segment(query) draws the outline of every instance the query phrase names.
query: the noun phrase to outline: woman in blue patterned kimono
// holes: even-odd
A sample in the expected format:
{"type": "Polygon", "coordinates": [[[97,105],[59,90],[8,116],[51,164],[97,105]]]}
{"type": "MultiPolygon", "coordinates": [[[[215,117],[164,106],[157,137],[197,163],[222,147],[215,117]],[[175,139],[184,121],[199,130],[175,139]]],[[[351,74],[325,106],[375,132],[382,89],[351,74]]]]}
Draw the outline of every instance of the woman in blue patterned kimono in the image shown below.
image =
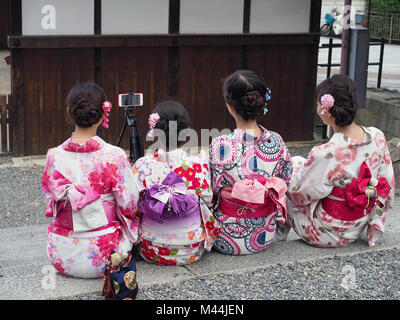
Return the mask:
{"type": "Polygon", "coordinates": [[[210,147],[210,164],[212,176],[212,188],[217,200],[214,215],[222,227],[213,246],[218,251],[225,254],[239,255],[256,253],[265,249],[272,241],[274,237],[276,221],[284,223],[286,214],[285,192],[290,181],[292,171],[290,155],[283,140],[278,133],[268,130],[257,123],[257,119],[268,111],[266,107],[271,93],[261,75],[253,71],[239,70],[232,74],[225,80],[223,89],[227,110],[235,120],[237,128],[230,134],[221,136],[213,140],[210,147]]]}

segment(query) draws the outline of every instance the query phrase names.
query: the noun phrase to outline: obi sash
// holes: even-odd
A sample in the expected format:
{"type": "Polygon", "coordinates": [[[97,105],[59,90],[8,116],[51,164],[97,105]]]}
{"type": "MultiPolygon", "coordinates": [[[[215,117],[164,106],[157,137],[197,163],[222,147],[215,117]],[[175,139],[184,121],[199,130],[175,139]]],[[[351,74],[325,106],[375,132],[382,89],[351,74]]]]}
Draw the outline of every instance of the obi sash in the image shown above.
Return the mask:
{"type": "Polygon", "coordinates": [[[333,188],[331,194],[326,198],[322,200],[322,207],[329,215],[336,219],[344,221],[354,221],[364,217],[370,212],[375,205],[383,208],[384,200],[389,193],[391,188],[384,176],[377,179],[373,178],[370,170],[365,161],[364,161],[361,166],[358,178],[353,178],[352,182],[344,188],[336,187],[333,188]]]}
{"type": "Polygon", "coordinates": [[[161,184],[155,184],[150,188],[141,193],[140,209],[142,214],[142,225],[145,219],[155,222],[159,227],[164,223],[163,229],[168,230],[172,225],[179,229],[185,225],[193,225],[197,220],[204,231],[204,248],[208,251],[210,251],[216,236],[212,236],[219,232],[220,227],[202,198],[198,196],[194,190],[188,190],[184,181],[179,175],[172,171],[167,176],[161,184]]]}
{"type": "Polygon", "coordinates": [[[141,213],[156,222],[161,223],[165,221],[174,220],[192,215],[200,215],[199,199],[194,190],[188,190],[185,183],[179,175],[174,172],[170,172],[161,184],[156,184],[141,194],[142,200],[140,204],[141,213]]]}
{"type": "Polygon", "coordinates": [[[102,201],[114,202],[114,195],[110,193],[102,195],[86,186],[79,185],[72,182],[63,176],[57,169],[49,178],[48,188],[51,192],[52,198],[49,202],[46,208],[45,215],[48,217],[55,217],[57,220],[57,215],[66,208],[67,204],[71,207],[72,213],[72,226],[74,232],[81,232],[93,230],[108,225],[109,223],[102,201]]]}
{"type": "Polygon", "coordinates": [[[224,214],[231,217],[240,218],[257,218],[266,217],[276,211],[279,206],[282,211],[282,216],[286,221],[286,200],[285,195],[287,188],[286,183],[281,179],[277,177],[272,177],[270,178],[259,178],[255,180],[245,180],[237,181],[233,187],[224,187],[221,192],[219,210],[224,214]]]}

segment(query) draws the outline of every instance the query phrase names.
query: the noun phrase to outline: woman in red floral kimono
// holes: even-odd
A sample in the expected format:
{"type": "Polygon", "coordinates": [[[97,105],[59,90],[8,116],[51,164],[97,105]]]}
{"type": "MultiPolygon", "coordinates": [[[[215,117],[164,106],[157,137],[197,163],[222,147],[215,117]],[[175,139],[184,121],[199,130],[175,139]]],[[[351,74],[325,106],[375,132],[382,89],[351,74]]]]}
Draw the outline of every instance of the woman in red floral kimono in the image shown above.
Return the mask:
{"type": "Polygon", "coordinates": [[[209,209],[212,201],[212,194],[208,162],[196,155],[191,155],[178,146],[171,143],[177,143],[180,132],[190,128],[190,119],[186,109],[180,103],[173,101],[165,101],[157,105],[149,118],[150,131],[149,136],[158,136],[158,150],[152,154],[138,159],[132,169],[138,189],[141,193],[140,204],[141,219],[138,246],[140,254],[146,261],[162,265],[180,265],[192,263],[198,261],[206,250],[210,251],[213,243],[219,231],[219,226],[209,209]],[[176,125],[176,131],[171,130],[173,121],[176,125]]]}
{"type": "Polygon", "coordinates": [[[139,221],[136,215],[138,193],[134,183],[128,157],[123,150],[105,142],[95,134],[100,124],[108,128],[108,113],[112,106],[106,99],[104,91],[94,83],[81,83],[72,88],[67,98],[68,114],[75,124],[75,129],[70,138],[59,146],[48,150],[42,181],[42,189],[48,201],[45,216],[54,217],[47,232],[48,240],[47,246],[49,259],[55,268],[62,274],[75,277],[90,278],[102,277],[106,261],[111,251],[124,252],[131,250],[132,245],[137,239],[139,221]]]}

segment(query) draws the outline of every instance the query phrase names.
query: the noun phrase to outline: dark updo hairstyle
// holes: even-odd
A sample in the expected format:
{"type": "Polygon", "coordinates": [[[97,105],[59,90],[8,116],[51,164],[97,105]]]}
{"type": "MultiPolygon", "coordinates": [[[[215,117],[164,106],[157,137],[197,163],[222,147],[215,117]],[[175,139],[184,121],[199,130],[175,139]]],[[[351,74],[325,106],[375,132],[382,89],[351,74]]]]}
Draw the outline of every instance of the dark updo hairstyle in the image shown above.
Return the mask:
{"type": "Polygon", "coordinates": [[[245,121],[255,119],[264,114],[264,110],[266,103],[266,99],[265,95],[267,91],[267,86],[262,76],[257,72],[246,70],[238,70],[225,79],[223,87],[223,95],[226,103],[234,107],[236,113],[242,117],[245,121]]]}
{"type": "MultiPolygon", "coordinates": [[[[161,102],[155,105],[153,113],[157,113],[160,117],[156,124],[155,129],[159,129],[163,131],[165,135],[166,140],[165,145],[168,149],[170,146],[170,134],[175,134],[170,132],[170,128],[169,124],[171,120],[176,122],[176,126],[171,125],[171,128],[177,127],[176,138],[177,140],[180,132],[185,129],[189,129],[191,126],[191,122],[188,111],[186,109],[181,103],[171,100],[161,102]]],[[[185,142],[176,141],[176,147],[180,145],[185,142]]]]}
{"type": "Polygon", "coordinates": [[[67,97],[66,102],[69,110],[69,114],[72,120],[80,127],[89,128],[100,120],[104,112],[102,106],[103,102],[107,99],[105,93],[101,87],[94,83],[90,82],[84,82],[76,85],[71,89],[67,97]]]}
{"type": "Polygon", "coordinates": [[[320,83],[316,89],[315,96],[316,101],[320,102],[321,97],[326,94],[332,95],[335,101],[334,106],[329,111],[335,119],[336,126],[344,127],[350,125],[354,121],[359,105],[357,99],[356,88],[354,83],[347,75],[334,75],[320,83]]]}

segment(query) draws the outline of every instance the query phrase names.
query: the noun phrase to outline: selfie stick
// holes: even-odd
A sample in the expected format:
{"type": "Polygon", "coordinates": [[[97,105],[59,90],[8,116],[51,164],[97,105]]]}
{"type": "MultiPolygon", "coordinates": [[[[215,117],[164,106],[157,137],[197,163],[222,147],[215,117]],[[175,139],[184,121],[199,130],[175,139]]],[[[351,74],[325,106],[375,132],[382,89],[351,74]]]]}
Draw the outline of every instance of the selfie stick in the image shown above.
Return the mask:
{"type": "MultiPolygon", "coordinates": [[[[120,146],[121,140],[128,124],[130,128],[130,164],[132,165],[140,158],[144,156],[144,146],[143,141],[140,136],[137,130],[135,117],[134,113],[135,109],[135,106],[129,106],[125,108],[125,122],[120,134],[117,144],[117,146],[120,146]]],[[[134,93],[131,91],[127,94],[133,96],[134,93]]]]}

